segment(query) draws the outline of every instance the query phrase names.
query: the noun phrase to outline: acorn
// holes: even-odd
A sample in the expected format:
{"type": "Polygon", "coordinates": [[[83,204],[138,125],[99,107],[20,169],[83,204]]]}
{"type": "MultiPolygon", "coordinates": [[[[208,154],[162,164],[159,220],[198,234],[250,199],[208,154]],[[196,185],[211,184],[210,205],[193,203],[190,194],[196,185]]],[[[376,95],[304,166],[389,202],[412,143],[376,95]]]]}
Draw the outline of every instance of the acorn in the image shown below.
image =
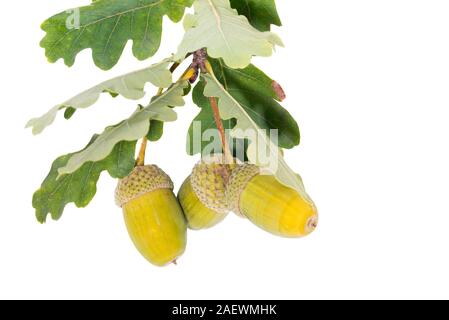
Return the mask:
{"type": "Polygon", "coordinates": [[[257,166],[249,164],[244,164],[237,167],[232,173],[228,183],[226,192],[230,207],[235,212],[247,218],[258,227],[268,232],[279,236],[293,238],[305,236],[313,232],[317,225],[318,221],[318,215],[316,207],[310,198],[304,198],[296,191],[280,183],[274,176],[261,174],[260,170],[257,166]]]}
{"type": "Polygon", "coordinates": [[[226,185],[232,170],[232,164],[225,164],[222,155],[218,155],[210,156],[203,158],[194,168],[191,175],[185,180],[178,193],[178,199],[182,207],[190,229],[197,230],[210,228],[223,221],[230,211],[226,196],[226,185]]]}
{"type": "Polygon", "coordinates": [[[164,266],[176,261],[185,251],[187,239],[187,225],[181,208],[173,192],[173,184],[169,176],[155,165],[136,166],[129,176],[119,181],[115,195],[117,205],[123,208],[124,219],[131,239],[138,250],[149,262],[157,266],[164,266]]]}

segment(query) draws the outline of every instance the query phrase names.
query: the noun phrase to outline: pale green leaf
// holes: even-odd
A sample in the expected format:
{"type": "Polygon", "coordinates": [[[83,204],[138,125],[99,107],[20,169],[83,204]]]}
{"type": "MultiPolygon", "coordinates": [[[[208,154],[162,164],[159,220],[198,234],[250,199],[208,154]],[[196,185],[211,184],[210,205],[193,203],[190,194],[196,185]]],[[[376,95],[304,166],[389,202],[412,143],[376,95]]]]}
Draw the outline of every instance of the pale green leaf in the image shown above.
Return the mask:
{"type": "Polygon", "coordinates": [[[276,34],[269,32],[262,32],[256,29],[249,23],[247,18],[238,14],[236,10],[231,8],[229,0],[198,0],[194,2],[195,16],[190,15],[186,16],[184,25],[187,29],[183,40],[178,49],[177,59],[183,58],[187,53],[196,51],[201,48],[207,48],[209,55],[214,58],[222,58],[229,67],[234,68],[243,68],[249,65],[251,60],[252,56],[261,56],[266,57],[271,55],[276,45],[283,46],[282,41],[276,34]]]}
{"type": "Polygon", "coordinates": [[[136,100],[140,99],[146,95],[144,89],[146,83],[151,83],[159,88],[166,88],[170,86],[172,82],[172,73],[167,69],[171,60],[167,59],[162,62],[140,70],[111,79],[91,88],[56,106],[40,117],[32,119],[27,123],[26,128],[31,127],[34,134],[39,134],[47,127],[53,123],[57,115],[58,111],[65,109],[70,109],[69,118],[76,109],[84,109],[93,105],[99,98],[101,93],[108,93],[114,96],[121,95],[127,99],[136,100]]]}
{"type": "Polygon", "coordinates": [[[238,101],[229,94],[214,75],[206,74],[203,76],[206,82],[206,86],[204,90],[204,95],[208,97],[214,97],[219,99],[218,103],[221,117],[225,120],[235,118],[237,122],[231,133],[232,137],[243,139],[249,139],[250,143],[247,151],[247,155],[250,162],[261,167],[262,171],[267,171],[275,176],[281,183],[298,191],[304,199],[311,201],[306,192],[303,184],[301,180],[293,170],[288,166],[283,157],[281,150],[257,124],[248,114],[238,101]],[[268,150],[269,156],[268,161],[259,157],[259,148],[264,148],[263,153],[268,150]]]}
{"type": "Polygon", "coordinates": [[[73,173],[86,163],[100,161],[109,155],[116,144],[122,141],[135,141],[147,135],[150,125],[150,120],[155,120],[167,122],[177,120],[177,114],[173,111],[171,107],[180,106],[184,106],[183,92],[184,94],[184,87],[188,84],[184,81],[175,84],[164,93],[152,100],[150,104],[144,108],[140,108],[129,118],[114,126],[106,128],[104,132],[98,136],[94,142],[83,151],[72,156],[64,167],[59,168],[58,173],[62,175],[73,173]]]}

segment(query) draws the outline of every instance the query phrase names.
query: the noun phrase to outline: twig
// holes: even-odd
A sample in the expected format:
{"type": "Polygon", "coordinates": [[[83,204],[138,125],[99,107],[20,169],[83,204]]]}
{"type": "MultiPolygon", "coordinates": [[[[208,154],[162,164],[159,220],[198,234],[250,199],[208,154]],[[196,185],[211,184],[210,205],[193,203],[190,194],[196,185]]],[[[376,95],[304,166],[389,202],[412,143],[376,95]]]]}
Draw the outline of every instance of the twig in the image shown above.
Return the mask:
{"type": "MultiPolygon", "coordinates": [[[[235,162],[232,154],[230,150],[229,144],[226,136],[219,109],[216,98],[210,97],[209,99],[215,122],[220,135],[223,152],[225,163],[231,164],[235,162]]],[[[202,49],[198,50],[193,53],[193,61],[190,67],[196,70],[190,80],[192,82],[196,81],[199,71],[213,75],[213,71],[211,66],[207,59],[208,59],[208,55],[206,49],[202,49]]]]}
{"type": "Polygon", "coordinates": [[[210,97],[209,99],[212,111],[213,111],[214,119],[221,138],[222,147],[225,159],[225,163],[230,164],[232,164],[234,161],[232,154],[231,154],[229,145],[226,136],[222,120],[220,116],[219,108],[216,100],[214,97],[210,97]]]}

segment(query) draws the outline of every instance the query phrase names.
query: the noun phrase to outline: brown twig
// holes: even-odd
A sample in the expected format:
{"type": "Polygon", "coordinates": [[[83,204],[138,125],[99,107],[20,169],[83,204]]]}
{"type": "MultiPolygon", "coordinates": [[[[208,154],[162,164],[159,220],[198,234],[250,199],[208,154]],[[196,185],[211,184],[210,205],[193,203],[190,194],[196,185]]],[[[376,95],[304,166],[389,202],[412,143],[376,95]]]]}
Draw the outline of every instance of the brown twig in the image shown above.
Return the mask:
{"type": "Polygon", "coordinates": [[[211,108],[213,112],[215,122],[221,138],[222,147],[226,163],[231,165],[234,161],[229,145],[224,128],[222,120],[220,116],[219,108],[216,99],[213,97],[209,97],[211,108]]]}
{"type": "MultiPolygon", "coordinates": [[[[221,142],[223,151],[224,159],[227,164],[233,164],[234,160],[233,155],[230,149],[220,114],[219,106],[215,97],[210,97],[209,99],[215,122],[221,138],[221,142]]],[[[208,73],[213,75],[213,70],[210,64],[207,59],[208,57],[207,52],[204,48],[194,53],[194,59],[193,59],[195,67],[200,69],[201,72],[208,73]]]]}

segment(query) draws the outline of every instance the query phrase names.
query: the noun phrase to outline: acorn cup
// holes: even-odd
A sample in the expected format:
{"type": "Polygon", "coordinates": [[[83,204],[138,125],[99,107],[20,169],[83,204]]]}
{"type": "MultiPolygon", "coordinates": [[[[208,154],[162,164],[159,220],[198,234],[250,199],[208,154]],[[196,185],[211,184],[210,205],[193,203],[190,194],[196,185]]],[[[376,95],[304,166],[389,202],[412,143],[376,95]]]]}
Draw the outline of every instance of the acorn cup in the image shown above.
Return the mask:
{"type": "Polygon", "coordinates": [[[125,221],[129,235],[139,252],[151,263],[157,266],[164,266],[173,262],[185,252],[187,238],[187,226],[182,210],[173,192],[173,184],[169,176],[155,165],[136,166],[128,177],[120,180],[117,187],[115,196],[117,205],[122,207],[125,221]]]}
{"type": "Polygon", "coordinates": [[[213,156],[203,158],[194,168],[191,175],[185,180],[178,193],[178,199],[182,207],[190,229],[195,230],[207,229],[212,227],[223,221],[230,211],[228,207],[225,191],[227,182],[231,173],[233,164],[224,164],[222,155],[217,154],[213,156]]]}
{"type": "Polygon", "coordinates": [[[230,207],[235,212],[247,218],[257,226],[268,232],[279,236],[293,238],[306,236],[312,232],[317,227],[318,219],[318,215],[316,207],[310,198],[305,199],[296,191],[288,187],[283,185],[272,175],[264,175],[260,174],[260,170],[257,166],[249,164],[243,164],[234,169],[231,175],[226,191],[230,207]]]}

